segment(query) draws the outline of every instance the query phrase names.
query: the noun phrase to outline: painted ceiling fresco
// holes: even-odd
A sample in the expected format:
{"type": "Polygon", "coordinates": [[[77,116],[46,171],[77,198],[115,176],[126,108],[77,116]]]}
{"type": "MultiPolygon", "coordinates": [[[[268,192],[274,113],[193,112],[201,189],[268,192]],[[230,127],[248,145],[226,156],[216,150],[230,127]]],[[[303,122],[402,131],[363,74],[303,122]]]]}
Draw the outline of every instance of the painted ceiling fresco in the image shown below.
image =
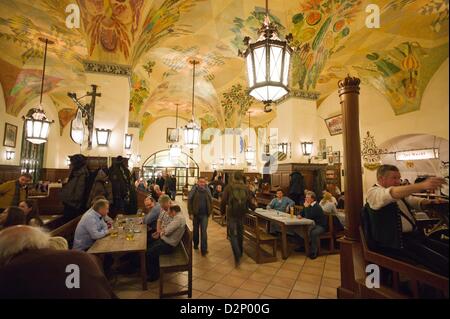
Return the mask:
{"type": "MultiPolygon", "coordinates": [[[[191,119],[192,68],[188,62],[192,57],[201,61],[196,71],[195,97],[196,115],[201,121],[203,127],[239,127],[248,121],[246,113],[252,110],[252,126],[263,127],[276,116],[276,107],[272,113],[264,113],[262,104],[248,96],[244,60],[236,54],[244,49],[243,38],[248,35],[254,40],[264,17],[263,0],[76,0],[81,12],[81,27],[70,29],[66,27],[66,6],[74,0],[0,0],[0,79],[5,95],[7,112],[17,116],[23,107],[39,94],[43,47],[38,37],[43,36],[53,39],[57,43],[49,47],[47,75],[44,90],[56,106],[62,129],[74,115],[74,105],[67,97],[67,91],[85,90],[89,87],[84,70],[83,61],[92,61],[129,66],[131,70],[130,82],[130,125],[141,125],[141,138],[149,125],[159,118],[174,115],[177,104],[182,118],[191,119]]],[[[360,77],[363,83],[371,85],[385,95],[397,115],[418,110],[423,92],[429,80],[448,55],[448,0],[270,0],[270,19],[277,24],[281,36],[292,33],[295,53],[292,59],[290,80],[291,94],[297,96],[310,92],[319,94],[318,105],[337,88],[337,81],[349,74],[360,77]],[[371,29],[366,26],[366,6],[376,3],[381,11],[380,28],[371,29]]]]}

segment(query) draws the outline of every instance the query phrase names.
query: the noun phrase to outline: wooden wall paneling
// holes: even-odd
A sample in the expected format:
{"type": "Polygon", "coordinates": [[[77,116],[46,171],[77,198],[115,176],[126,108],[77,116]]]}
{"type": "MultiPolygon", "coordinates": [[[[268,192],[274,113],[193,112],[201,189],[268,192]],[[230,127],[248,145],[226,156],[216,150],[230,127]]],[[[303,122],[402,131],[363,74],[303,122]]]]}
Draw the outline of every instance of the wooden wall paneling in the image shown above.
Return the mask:
{"type": "Polygon", "coordinates": [[[0,165],[0,183],[7,182],[5,181],[13,180],[17,179],[20,175],[21,171],[21,167],[20,166],[12,165],[0,165]]]}

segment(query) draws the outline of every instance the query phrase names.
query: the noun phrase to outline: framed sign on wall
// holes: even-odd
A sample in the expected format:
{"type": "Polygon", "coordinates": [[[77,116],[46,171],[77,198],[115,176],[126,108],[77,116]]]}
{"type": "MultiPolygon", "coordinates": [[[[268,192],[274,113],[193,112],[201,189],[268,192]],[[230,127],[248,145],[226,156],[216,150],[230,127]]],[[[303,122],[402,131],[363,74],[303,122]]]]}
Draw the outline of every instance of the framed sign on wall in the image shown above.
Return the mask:
{"type": "Polygon", "coordinates": [[[326,119],[325,118],[325,122],[329,131],[330,135],[332,136],[340,134],[342,134],[343,130],[343,119],[342,114],[340,114],[326,119]]]}
{"type": "Polygon", "coordinates": [[[17,133],[18,127],[15,125],[9,123],[5,123],[4,135],[3,142],[3,146],[5,146],[15,148],[16,146],[17,133]]]}

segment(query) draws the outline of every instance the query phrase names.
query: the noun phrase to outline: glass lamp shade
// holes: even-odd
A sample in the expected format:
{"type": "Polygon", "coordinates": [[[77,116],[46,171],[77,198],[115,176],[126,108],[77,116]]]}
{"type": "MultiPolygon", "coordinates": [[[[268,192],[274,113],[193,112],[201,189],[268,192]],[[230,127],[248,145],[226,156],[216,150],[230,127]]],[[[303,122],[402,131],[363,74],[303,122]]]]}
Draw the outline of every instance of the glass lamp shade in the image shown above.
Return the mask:
{"type": "Polygon", "coordinates": [[[212,166],[211,164],[212,170],[216,170],[217,168],[217,164],[213,163],[212,166]]]}
{"type": "Polygon", "coordinates": [[[107,129],[100,129],[96,128],[97,145],[100,146],[108,146],[110,137],[111,130],[107,129]]]}
{"type": "Polygon", "coordinates": [[[125,149],[131,149],[133,136],[132,134],[125,134],[125,149]]]}
{"type": "Polygon", "coordinates": [[[224,158],[220,158],[222,159],[219,159],[219,165],[223,166],[225,163],[225,162],[224,158]]]}
{"type": "Polygon", "coordinates": [[[292,50],[287,41],[283,41],[277,37],[276,30],[270,25],[264,27],[257,42],[253,43],[249,43],[247,48],[243,55],[246,60],[249,87],[250,95],[256,99],[265,103],[270,103],[280,99],[289,92],[288,85],[289,73],[292,50]]]}
{"type": "Polygon", "coordinates": [[[249,161],[249,163],[254,161],[255,157],[255,152],[252,147],[248,147],[245,151],[245,158],[248,163],[249,161]]]}
{"type": "Polygon", "coordinates": [[[82,111],[79,109],[75,118],[71,122],[70,138],[77,144],[82,145],[84,140],[84,133],[85,127],[84,127],[82,115],[82,111]]]}
{"type": "Polygon", "coordinates": [[[26,139],[30,142],[34,144],[41,144],[47,142],[49,131],[50,125],[54,122],[48,120],[43,110],[35,108],[35,109],[30,110],[30,114],[23,118],[25,122],[25,128],[26,139]]]}
{"type": "Polygon", "coordinates": [[[175,160],[178,159],[181,154],[181,146],[176,144],[172,144],[171,146],[170,144],[169,155],[169,156],[171,160],[175,160]]]}
{"type": "Polygon", "coordinates": [[[304,155],[308,156],[311,155],[313,147],[313,142],[302,142],[301,144],[303,156],[304,155]]]}
{"type": "Polygon", "coordinates": [[[199,125],[193,120],[190,120],[184,128],[184,144],[187,148],[192,149],[193,149],[197,148],[200,144],[200,134],[201,130],[199,125]]]}
{"type": "Polygon", "coordinates": [[[235,157],[231,157],[233,158],[230,158],[230,165],[235,166],[237,162],[237,159],[235,157]]]}
{"type": "Polygon", "coordinates": [[[141,155],[136,155],[136,162],[139,163],[140,163],[141,159],[141,155]]]}

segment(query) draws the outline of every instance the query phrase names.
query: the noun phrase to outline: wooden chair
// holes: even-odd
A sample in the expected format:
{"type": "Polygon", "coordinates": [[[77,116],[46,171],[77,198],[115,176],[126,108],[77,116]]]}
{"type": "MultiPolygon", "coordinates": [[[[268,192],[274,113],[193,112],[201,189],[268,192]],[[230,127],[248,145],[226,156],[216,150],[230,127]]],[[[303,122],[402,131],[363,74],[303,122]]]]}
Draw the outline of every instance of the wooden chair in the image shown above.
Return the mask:
{"type": "Polygon", "coordinates": [[[366,237],[362,227],[359,228],[363,254],[366,264],[376,264],[393,272],[393,280],[392,289],[398,293],[400,292],[399,285],[399,281],[400,274],[410,279],[413,296],[415,298],[419,298],[419,287],[420,283],[429,285],[439,291],[441,291],[445,298],[449,298],[449,279],[426,269],[389,257],[369,249],[366,237]]]}
{"type": "Polygon", "coordinates": [[[163,298],[188,294],[188,298],[192,298],[192,232],[186,224],[184,234],[181,241],[172,254],[166,255],[161,255],[159,258],[160,266],[159,297],[163,298]],[[164,275],[168,273],[179,272],[188,271],[188,289],[176,292],[167,293],[163,293],[164,275]]]}
{"type": "MultiPolygon", "coordinates": [[[[328,228],[326,232],[320,235],[319,240],[321,243],[322,239],[325,239],[329,241],[329,253],[334,253],[335,249],[334,242],[335,239],[334,234],[334,230],[333,215],[329,214],[326,214],[328,220],[327,225],[328,228]]],[[[321,245],[319,245],[318,248],[318,254],[320,254],[321,249],[321,245]]]]}
{"type": "Polygon", "coordinates": [[[277,260],[277,237],[271,235],[266,233],[261,230],[258,224],[258,217],[247,213],[244,218],[244,239],[248,239],[247,240],[251,246],[254,246],[255,254],[247,254],[255,260],[258,264],[260,263],[273,262],[277,260]],[[260,245],[263,245],[266,244],[272,247],[272,252],[267,251],[260,245]]]}
{"type": "Polygon", "coordinates": [[[59,236],[64,237],[67,241],[69,245],[69,248],[71,248],[73,243],[75,231],[78,224],[82,216],[83,215],[81,215],[77,217],[59,227],[55,229],[50,232],[50,236],[55,237],[55,236],[59,236]]]}

